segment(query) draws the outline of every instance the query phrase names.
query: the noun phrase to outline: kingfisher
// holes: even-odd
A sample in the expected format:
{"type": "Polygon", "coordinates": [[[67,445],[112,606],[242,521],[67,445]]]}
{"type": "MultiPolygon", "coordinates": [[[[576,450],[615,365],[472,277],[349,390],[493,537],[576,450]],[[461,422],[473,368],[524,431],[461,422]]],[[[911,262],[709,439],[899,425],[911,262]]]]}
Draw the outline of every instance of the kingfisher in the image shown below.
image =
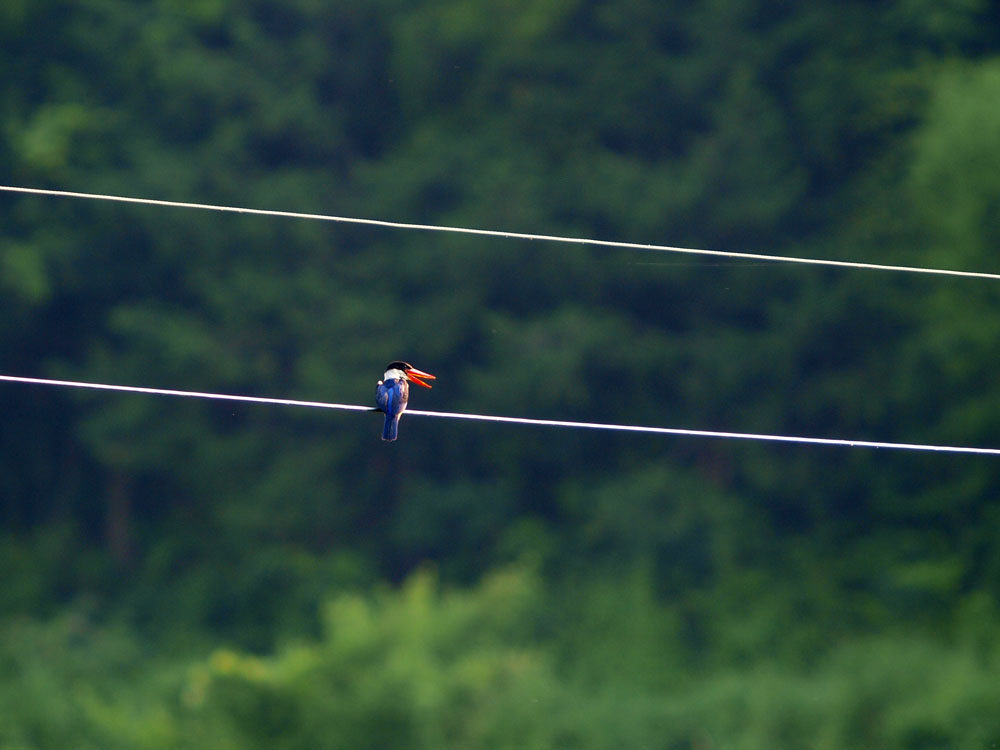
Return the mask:
{"type": "Polygon", "coordinates": [[[382,379],[377,383],[375,400],[379,411],[386,413],[382,435],[382,441],[396,441],[399,419],[407,405],[409,394],[409,383],[412,382],[426,388],[432,388],[423,380],[435,380],[435,376],[417,369],[408,363],[400,361],[394,361],[387,366],[382,379]]]}

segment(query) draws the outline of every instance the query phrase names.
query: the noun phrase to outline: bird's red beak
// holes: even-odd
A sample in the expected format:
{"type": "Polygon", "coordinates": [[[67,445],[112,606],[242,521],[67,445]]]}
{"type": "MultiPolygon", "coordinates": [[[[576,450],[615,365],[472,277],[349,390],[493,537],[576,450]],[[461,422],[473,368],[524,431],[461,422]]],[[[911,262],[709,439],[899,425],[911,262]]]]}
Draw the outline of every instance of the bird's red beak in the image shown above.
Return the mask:
{"type": "Polygon", "coordinates": [[[437,378],[434,375],[412,368],[406,371],[407,379],[425,388],[431,388],[432,386],[422,381],[422,379],[433,380],[437,378]]]}

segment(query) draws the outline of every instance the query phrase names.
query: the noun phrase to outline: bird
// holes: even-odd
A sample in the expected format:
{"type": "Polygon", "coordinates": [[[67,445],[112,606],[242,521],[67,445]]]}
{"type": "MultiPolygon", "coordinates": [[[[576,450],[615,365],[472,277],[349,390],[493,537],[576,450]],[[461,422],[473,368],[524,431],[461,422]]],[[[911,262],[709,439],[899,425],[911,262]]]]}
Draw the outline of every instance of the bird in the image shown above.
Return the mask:
{"type": "Polygon", "coordinates": [[[383,378],[377,383],[375,400],[378,410],[386,413],[382,435],[382,441],[393,441],[397,439],[398,424],[401,414],[406,408],[409,396],[409,383],[412,382],[426,388],[432,388],[423,380],[435,380],[435,376],[417,369],[408,363],[400,361],[393,361],[387,365],[383,378]]]}

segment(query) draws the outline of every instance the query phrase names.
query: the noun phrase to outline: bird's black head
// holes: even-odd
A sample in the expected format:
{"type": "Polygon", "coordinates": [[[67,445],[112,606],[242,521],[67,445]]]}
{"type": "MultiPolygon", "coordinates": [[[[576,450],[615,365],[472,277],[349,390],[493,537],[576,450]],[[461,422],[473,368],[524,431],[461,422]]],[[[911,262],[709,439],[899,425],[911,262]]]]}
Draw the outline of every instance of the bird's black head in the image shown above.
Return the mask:
{"type": "Polygon", "coordinates": [[[423,380],[432,380],[437,379],[432,374],[424,372],[414,367],[408,363],[400,361],[392,361],[386,368],[384,377],[387,379],[397,377],[393,371],[402,373],[402,377],[406,380],[427,388],[433,387],[423,380]]]}

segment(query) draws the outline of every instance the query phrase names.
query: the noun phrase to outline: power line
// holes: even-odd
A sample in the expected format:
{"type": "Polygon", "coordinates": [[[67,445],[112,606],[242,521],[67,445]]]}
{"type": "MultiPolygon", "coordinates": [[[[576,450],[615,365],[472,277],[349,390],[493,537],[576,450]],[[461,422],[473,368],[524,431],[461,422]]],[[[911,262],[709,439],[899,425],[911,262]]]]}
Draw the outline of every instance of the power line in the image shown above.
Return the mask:
{"type": "MultiPolygon", "coordinates": [[[[736,440],[776,442],[841,447],[987,455],[1000,455],[1000,448],[987,448],[824,438],[642,426],[498,416],[462,413],[407,410],[406,415],[565,428],[662,434],[689,437],[699,437],[736,440]]],[[[378,410],[366,406],[310,401],[188,391],[3,375],[0,375],[0,381],[18,383],[172,396],[246,402],[275,405],[369,412],[378,410]]]]}
{"type": "Polygon", "coordinates": [[[883,264],[730,251],[712,250],[663,245],[626,242],[449,226],[401,222],[353,217],[218,205],[67,191],[0,185],[0,191],[26,194],[96,200],[170,207],[354,224],[409,230],[414,230],[553,242],[654,252],[664,252],[822,266],[1000,280],[1000,273],[978,272],[925,267],[883,264]]]}
{"type": "Polygon", "coordinates": [[[357,411],[378,411],[372,407],[288,399],[267,398],[241,395],[220,394],[191,391],[95,383],[27,377],[0,375],[0,381],[31,384],[137,393],[157,395],[248,402],[275,405],[357,411]]]}

